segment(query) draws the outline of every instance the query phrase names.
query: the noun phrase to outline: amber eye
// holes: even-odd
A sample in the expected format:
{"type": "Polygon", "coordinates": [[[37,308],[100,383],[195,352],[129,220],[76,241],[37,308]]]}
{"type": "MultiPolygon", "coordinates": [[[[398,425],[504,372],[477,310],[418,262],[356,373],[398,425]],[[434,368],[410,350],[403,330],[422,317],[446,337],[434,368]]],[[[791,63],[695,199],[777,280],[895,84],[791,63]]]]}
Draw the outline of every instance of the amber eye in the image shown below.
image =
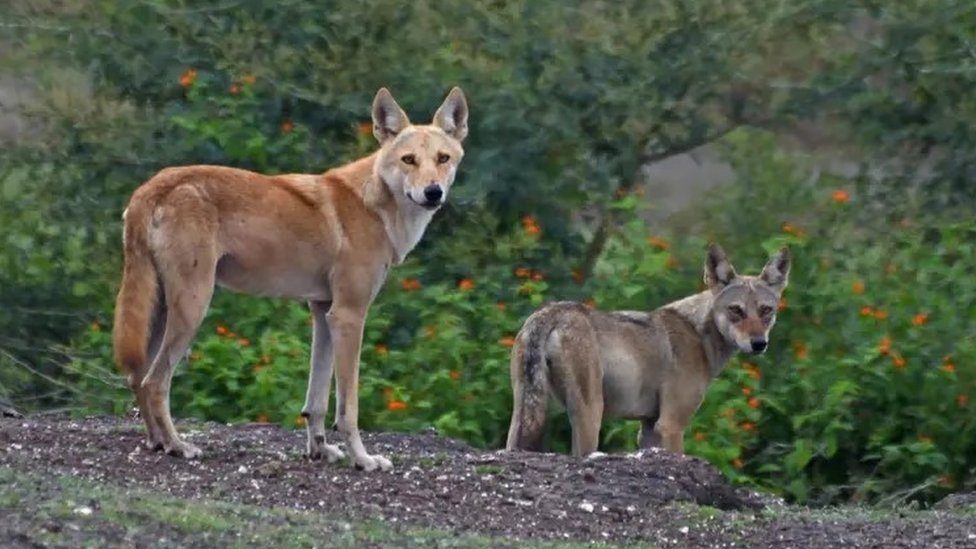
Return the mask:
{"type": "Polygon", "coordinates": [[[443,153],[439,153],[437,157],[437,162],[438,164],[442,164],[447,163],[450,159],[450,155],[443,153]]]}
{"type": "Polygon", "coordinates": [[[402,162],[409,165],[416,165],[416,159],[415,155],[411,154],[407,154],[403,156],[402,155],[401,160],[402,162]]]}
{"type": "Polygon", "coordinates": [[[737,305],[732,305],[728,307],[728,311],[730,316],[736,318],[743,318],[745,315],[745,313],[741,306],[737,305]]]}

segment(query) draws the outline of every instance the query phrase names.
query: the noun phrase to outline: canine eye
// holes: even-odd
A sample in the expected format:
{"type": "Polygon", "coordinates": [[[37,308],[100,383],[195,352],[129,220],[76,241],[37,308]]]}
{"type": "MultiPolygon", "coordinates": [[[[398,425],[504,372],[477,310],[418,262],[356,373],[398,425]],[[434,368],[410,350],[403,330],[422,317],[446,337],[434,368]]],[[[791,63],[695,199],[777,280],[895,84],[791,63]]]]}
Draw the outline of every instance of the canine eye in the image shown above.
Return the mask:
{"type": "Polygon", "coordinates": [[[438,164],[442,164],[447,163],[450,159],[450,155],[443,153],[439,153],[437,157],[437,162],[438,164]]]}
{"type": "Polygon", "coordinates": [[[768,316],[773,312],[773,308],[769,306],[765,305],[764,305],[759,308],[759,310],[760,316],[764,316],[762,317],[768,316]]]}
{"type": "Polygon", "coordinates": [[[416,159],[415,155],[411,154],[407,154],[403,156],[402,155],[401,160],[402,162],[409,165],[416,165],[416,159]]]}
{"type": "Polygon", "coordinates": [[[744,310],[740,306],[736,305],[728,306],[728,311],[731,316],[741,318],[745,316],[744,310]]]}

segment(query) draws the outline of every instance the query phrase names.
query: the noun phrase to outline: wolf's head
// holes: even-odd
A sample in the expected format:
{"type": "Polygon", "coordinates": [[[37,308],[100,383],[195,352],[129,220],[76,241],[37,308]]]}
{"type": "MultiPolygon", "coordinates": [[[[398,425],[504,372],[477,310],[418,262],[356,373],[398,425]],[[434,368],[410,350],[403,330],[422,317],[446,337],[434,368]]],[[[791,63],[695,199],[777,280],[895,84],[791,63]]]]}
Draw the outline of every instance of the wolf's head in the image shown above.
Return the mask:
{"type": "Polygon", "coordinates": [[[704,270],[705,283],[714,295],[712,316],[722,336],[743,352],[759,355],[766,350],[770,331],[775,323],[779,300],[787,284],[791,261],[790,251],[785,246],[772,256],[758,276],[738,276],[727,256],[720,246],[713,244],[708,250],[704,270]]]}
{"type": "Polygon", "coordinates": [[[381,145],[375,168],[376,172],[398,199],[403,196],[418,207],[433,211],[444,203],[449,189],[455,178],[457,168],[463,156],[463,149],[461,143],[467,134],[468,109],[465,97],[460,88],[454,87],[436,112],[430,125],[413,125],[386,88],[381,88],[375,96],[372,107],[373,133],[381,145]]]}

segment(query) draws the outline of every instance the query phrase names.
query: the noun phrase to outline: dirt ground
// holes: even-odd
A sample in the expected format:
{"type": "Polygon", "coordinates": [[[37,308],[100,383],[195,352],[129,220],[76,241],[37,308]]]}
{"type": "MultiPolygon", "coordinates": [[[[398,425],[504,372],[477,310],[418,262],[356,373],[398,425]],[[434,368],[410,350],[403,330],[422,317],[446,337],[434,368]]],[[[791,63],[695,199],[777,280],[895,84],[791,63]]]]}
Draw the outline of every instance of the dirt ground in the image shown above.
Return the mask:
{"type": "MultiPolygon", "coordinates": [[[[925,511],[845,507],[814,510],[784,505],[776,498],[732,486],[705,461],[661,451],[579,460],[560,455],[479,451],[432,433],[416,434],[364,433],[367,448],[395,459],[393,473],[363,473],[343,464],[312,463],[303,457],[304,433],[267,425],[226,426],[208,423],[181,423],[180,430],[206,452],[201,460],[187,461],[144,450],[137,419],[108,417],[77,419],[60,416],[35,416],[27,418],[0,418],[0,524],[0,547],[84,546],[96,540],[119,546],[206,546],[216,539],[199,524],[187,530],[187,515],[171,526],[157,511],[146,511],[153,528],[139,528],[139,520],[117,518],[149,497],[171,497],[178,507],[217,504],[232,517],[265,510],[288,512],[283,522],[296,524],[326,516],[332,523],[304,525],[323,534],[309,545],[330,546],[329,528],[350,529],[349,525],[378,524],[386,531],[439,532],[435,546],[550,547],[552,542],[602,542],[611,546],[670,547],[926,547],[976,547],[976,509],[973,498],[958,496],[937,509],[925,511]],[[70,500],[75,507],[60,513],[49,502],[70,500]],[[132,498],[122,505],[103,501],[121,494],[132,498]],[[51,536],[71,529],[72,537],[51,536]],[[105,509],[124,508],[111,515],[105,509]]],[[[395,534],[369,535],[348,546],[410,546],[395,534]]],[[[237,538],[257,527],[251,522],[238,528],[233,519],[222,527],[237,538]]]]}

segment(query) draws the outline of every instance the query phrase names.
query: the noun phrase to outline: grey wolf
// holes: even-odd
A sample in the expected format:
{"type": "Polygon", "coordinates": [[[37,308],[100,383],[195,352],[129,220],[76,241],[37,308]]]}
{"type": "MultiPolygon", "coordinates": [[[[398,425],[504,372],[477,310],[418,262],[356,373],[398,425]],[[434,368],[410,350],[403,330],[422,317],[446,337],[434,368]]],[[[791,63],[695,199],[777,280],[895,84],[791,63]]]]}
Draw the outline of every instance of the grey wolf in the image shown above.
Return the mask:
{"type": "Polygon", "coordinates": [[[683,453],[683,433],[704,398],[706,388],[736,352],[759,354],[767,349],[770,331],[775,323],[779,300],[786,286],[792,258],[787,247],[776,252],[758,276],[739,276],[721,247],[713,244],[707,252],[704,268],[706,290],[648,312],[624,311],[600,312],[570,301],[549,304],[529,316],[515,339],[510,362],[514,404],[506,449],[541,450],[548,401],[552,396],[565,406],[571,423],[573,455],[586,456],[597,450],[602,418],[616,417],[640,420],[639,447],[661,447],[679,453],[683,453]]]}

